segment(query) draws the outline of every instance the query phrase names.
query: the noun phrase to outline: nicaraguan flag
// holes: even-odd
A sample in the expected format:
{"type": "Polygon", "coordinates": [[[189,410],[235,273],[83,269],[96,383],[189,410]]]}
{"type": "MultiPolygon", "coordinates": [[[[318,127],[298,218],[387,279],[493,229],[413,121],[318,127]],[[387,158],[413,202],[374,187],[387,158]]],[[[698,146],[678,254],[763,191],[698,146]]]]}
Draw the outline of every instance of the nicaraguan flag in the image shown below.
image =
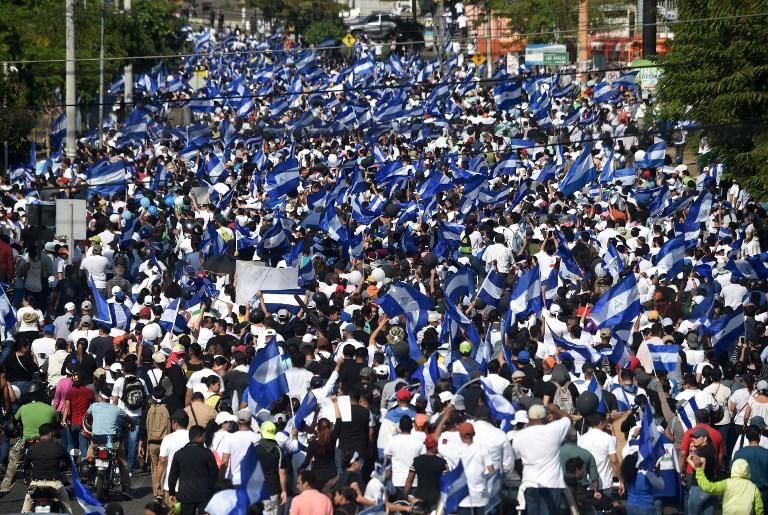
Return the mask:
{"type": "MultiPolygon", "coordinates": [[[[303,297],[306,293],[306,289],[298,288],[289,288],[277,290],[262,290],[263,299],[268,312],[275,313],[280,309],[286,309],[291,313],[295,315],[302,309],[295,297],[298,296],[303,297]]],[[[262,300],[258,300],[255,305],[260,306],[262,300]]]]}
{"type": "Polygon", "coordinates": [[[473,295],[475,287],[475,275],[473,271],[470,267],[463,267],[454,273],[446,277],[443,283],[443,289],[444,297],[455,304],[459,303],[463,298],[473,295]]]}
{"type": "Polygon", "coordinates": [[[742,278],[755,280],[768,278],[768,269],[759,256],[754,256],[741,260],[736,260],[732,259],[728,261],[725,268],[731,272],[732,276],[739,278],[742,278]]]}
{"type": "Polygon", "coordinates": [[[502,393],[494,390],[486,377],[481,377],[481,384],[485,399],[485,403],[488,408],[492,418],[501,424],[501,429],[506,432],[512,429],[515,423],[516,406],[504,397],[502,393]]]}
{"type": "Polygon", "coordinates": [[[736,344],[740,337],[745,336],[745,330],[744,323],[745,319],[743,310],[741,307],[731,313],[721,315],[719,318],[710,323],[709,333],[712,337],[712,345],[718,358],[728,354],[732,347],[736,344]]]}
{"type": "Polygon", "coordinates": [[[297,158],[291,158],[277,165],[270,170],[267,175],[266,190],[271,198],[277,198],[297,189],[300,183],[299,164],[297,158]]]}
{"type": "Polygon", "coordinates": [[[111,327],[112,320],[108,304],[104,297],[95,286],[92,277],[89,277],[88,281],[90,290],[94,300],[95,311],[94,316],[94,320],[111,327]]]}
{"type": "Polygon", "coordinates": [[[520,84],[517,80],[513,82],[507,82],[496,85],[493,89],[494,99],[498,110],[503,111],[509,110],[522,102],[522,89],[520,84]]]}
{"type": "Polygon", "coordinates": [[[85,513],[87,515],[94,515],[99,514],[103,515],[105,513],[105,509],[101,502],[84,486],[79,477],[78,468],[73,459],[70,459],[70,464],[72,485],[76,499],[85,513]]]}
{"type": "Polygon", "coordinates": [[[237,505],[230,515],[244,515],[248,513],[250,506],[263,500],[269,498],[269,492],[265,483],[265,478],[263,470],[258,458],[255,446],[250,445],[246,451],[240,466],[242,483],[236,490],[237,500],[237,505]]]}
{"type": "Polygon", "coordinates": [[[598,299],[589,316],[598,328],[605,326],[611,327],[635,318],[640,313],[641,307],[635,274],[629,274],[598,299]]]}
{"type": "Polygon", "coordinates": [[[128,179],[132,177],[133,168],[130,162],[125,160],[119,160],[113,163],[103,160],[90,167],[86,173],[87,181],[89,188],[89,193],[97,193],[108,196],[127,189],[128,179]]]}
{"type": "Polygon", "coordinates": [[[573,163],[564,177],[560,182],[558,188],[564,195],[571,195],[596,179],[596,172],[589,145],[586,145],[581,153],[573,163]]]}
{"type": "Polygon", "coordinates": [[[226,173],[226,170],[224,165],[216,154],[210,153],[206,165],[206,171],[209,177],[212,182],[219,182],[226,173]]]}
{"type": "Polygon", "coordinates": [[[469,489],[463,465],[460,460],[456,468],[443,474],[440,479],[440,490],[441,496],[440,501],[443,505],[444,513],[456,513],[460,502],[469,495],[469,489]]]}
{"type": "MultiPolygon", "coordinates": [[[[282,359],[276,340],[273,336],[264,348],[258,350],[250,365],[248,391],[249,399],[255,402],[260,409],[268,409],[272,403],[288,392],[288,386],[283,367],[282,359]]],[[[256,417],[256,411],[252,408],[252,414],[256,417]]]]}
{"type": "Polygon", "coordinates": [[[596,103],[600,103],[609,101],[614,95],[614,91],[610,84],[605,81],[601,81],[600,83],[596,84],[593,90],[593,101],[596,103]]]}
{"type": "Polygon", "coordinates": [[[596,376],[593,374],[587,386],[588,390],[597,396],[598,400],[598,406],[596,411],[603,414],[607,413],[607,405],[603,393],[603,391],[597,380],[596,376]]]}
{"type": "Polygon", "coordinates": [[[685,241],[684,236],[680,235],[665,242],[660,249],[656,257],[656,267],[662,272],[666,272],[669,278],[673,279],[684,270],[685,246],[685,241]]]}
{"type": "Polygon", "coordinates": [[[543,306],[543,302],[541,292],[541,286],[540,271],[538,265],[529,269],[519,278],[512,291],[510,297],[510,313],[516,317],[526,316],[532,313],[539,314],[543,306]]]}
{"type": "Polygon", "coordinates": [[[698,196],[689,209],[687,214],[685,224],[706,222],[709,219],[713,201],[712,193],[704,192],[698,196]]]}
{"type": "Polygon", "coordinates": [[[505,282],[504,277],[494,270],[491,270],[485,278],[478,292],[477,298],[481,299],[489,305],[497,309],[504,290],[505,282]]]}
{"type": "Polygon", "coordinates": [[[662,142],[650,145],[646,151],[646,156],[645,163],[647,167],[655,168],[659,168],[664,166],[666,151],[666,142],[662,142]]]}
{"type": "Polygon", "coordinates": [[[13,330],[17,322],[15,309],[11,303],[1,283],[0,284],[0,321],[7,331],[13,330]]]}
{"type": "Polygon", "coordinates": [[[551,337],[556,346],[578,354],[585,362],[592,363],[598,363],[602,359],[602,355],[594,349],[591,345],[573,341],[563,337],[558,336],[552,332],[551,328],[547,325],[546,329],[551,337]]]}
{"type": "Polygon", "coordinates": [[[643,409],[643,413],[642,422],[638,439],[638,457],[637,468],[641,470],[655,470],[657,461],[665,454],[664,443],[658,430],[653,414],[650,402],[646,402],[643,409]]]}
{"type": "Polygon", "coordinates": [[[187,326],[185,319],[179,315],[180,299],[176,298],[165,309],[159,321],[159,325],[166,331],[172,333],[183,333],[187,326]]]}
{"type": "Polygon", "coordinates": [[[391,319],[404,314],[408,320],[414,322],[414,331],[418,331],[422,326],[426,324],[427,317],[426,312],[434,307],[434,299],[423,294],[413,287],[403,282],[397,282],[392,285],[387,293],[379,299],[379,306],[391,319]]]}
{"type": "Polygon", "coordinates": [[[674,371],[677,365],[678,354],[680,349],[680,345],[656,345],[648,344],[647,346],[652,358],[654,370],[670,372],[674,371]]]}

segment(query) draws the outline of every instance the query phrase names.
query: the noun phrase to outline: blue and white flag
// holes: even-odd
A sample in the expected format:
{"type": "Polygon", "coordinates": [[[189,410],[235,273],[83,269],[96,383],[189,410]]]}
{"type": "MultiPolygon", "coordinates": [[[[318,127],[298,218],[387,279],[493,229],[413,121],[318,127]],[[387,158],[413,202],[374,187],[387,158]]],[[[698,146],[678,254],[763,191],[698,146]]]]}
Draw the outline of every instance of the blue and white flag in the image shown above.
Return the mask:
{"type": "Polygon", "coordinates": [[[97,193],[108,196],[126,189],[128,184],[128,179],[132,178],[133,168],[130,162],[123,160],[119,160],[113,163],[103,160],[92,165],[86,172],[89,193],[97,193]]]}
{"type": "Polygon", "coordinates": [[[658,430],[653,414],[650,402],[646,401],[643,410],[642,422],[638,439],[638,455],[637,468],[641,470],[655,470],[657,461],[665,454],[664,443],[658,430]]]}
{"type": "Polygon", "coordinates": [[[429,399],[434,391],[437,384],[440,378],[440,368],[438,362],[439,352],[433,352],[427,360],[417,371],[416,376],[418,377],[421,387],[421,394],[425,397],[429,399]]]}
{"type": "Polygon", "coordinates": [[[701,232],[700,223],[695,221],[678,224],[675,227],[676,234],[683,237],[686,249],[696,248],[699,244],[699,237],[701,232]]]}
{"type": "Polygon", "coordinates": [[[208,157],[208,160],[206,164],[206,171],[208,176],[212,182],[219,182],[226,173],[226,170],[224,165],[216,154],[211,153],[208,157]]]}
{"type": "Polygon", "coordinates": [[[95,285],[92,277],[89,277],[88,282],[94,301],[95,310],[93,318],[96,321],[111,327],[112,320],[108,304],[104,297],[95,285]]]}
{"type": "Polygon", "coordinates": [[[730,259],[725,266],[726,270],[730,271],[733,277],[755,280],[768,278],[768,269],[763,262],[760,256],[754,256],[741,260],[730,259]]]}
{"type": "Polygon", "coordinates": [[[443,506],[443,513],[451,514],[456,512],[461,501],[469,495],[469,489],[467,480],[461,460],[456,468],[443,474],[440,479],[440,501],[443,506]]]}
{"type": "Polygon", "coordinates": [[[496,105],[498,111],[507,111],[511,109],[522,102],[522,89],[520,84],[517,80],[513,82],[507,82],[496,85],[493,89],[494,98],[496,105]]]}
{"type": "Polygon", "coordinates": [[[16,316],[16,311],[9,299],[1,283],[0,285],[0,321],[5,328],[6,332],[14,330],[17,321],[16,316]]]}
{"type": "MultiPolygon", "coordinates": [[[[301,306],[295,297],[297,296],[302,297],[306,294],[306,290],[302,288],[287,288],[276,290],[262,290],[263,300],[267,311],[271,313],[276,313],[280,309],[286,309],[291,313],[295,315],[301,310],[301,306]]],[[[261,306],[261,298],[255,304],[261,306]]]]}
{"type": "Polygon", "coordinates": [[[591,150],[589,145],[585,145],[584,149],[572,164],[568,171],[558,185],[558,189],[566,196],[571,195],[596,179],[596,171],[591,154],[591,150]]]}
{"type": "Polygon", "coordinates": [[[363,510],[358,513],[358,515],[387,515],[387,509],[385,504],[378,504],[373,506],[372,506],[363,510]]]}
{"type": "Polygon", "coordinates": [[[674,280],[678,275],[684,271],[685,246],[685,240],[682,234],[665,242],[660,249],[656,257],[656,266],[660,272],[666,272],[669,279],[674,280]]]}
{"type": "Polygon", "coordinates": [[[386,313],[389,318],[393,318],[404,315],[408,321],[414,325],[414,331],[417,331],[427,323],[427,311],[434,307],[434,299],[425,295],[409,284],[402,282],[397,282],[392,285],[387,293],[380,298],[378,303],[380,308],[386,313]]]}
{"type": "Polygon", "coordinates": [[[596,410],[599,413],[607,414],[607,405],[603,393],[603,391],[594,374],[593,373],[590,381],[587,386],[588,391],[592,392],[598,399],[598,406],[596,410]]]}
{"type": "Polygon", "coordinates": [[[721,315],[719,318],[711,322],[709,329],[709,333],[712,337],[712,346],[718,358],[728,354],[732,347],[736,344],[740,337],[745,336],[745,318],[743,309],[741,307],[730,313],[721,315]]]}
{"type": "Polygon", "coordinates": [[[666,142],[662,142],[650,145],[646,151],[645,166],[652,168],[659,168],[664,166],[664,164],[666,153],[666,142]]]}
{"type": "Polygon", "coordinates": [[[689,209],[685,221],[686,225],[690,223],[697,223],[706,222],[710,216],[710,212],[712,208],[713,200],[712,194],[708,192],[704,192],[698,196],[689,209]]]}
{"type": "Polygon", "coordinates": [[[179,315],[180,299],[177,298],[170,302],[164,311],[159,321],[159,325],[167,332],[172,333],[183,333],[187,326],[186,321],[183,317],[179,315]]]}
{"type": "MultiPolygon", "coordinates": [[[[527,270],[518,280],[511,292],[509,311],[512,317],[523,317],[533,313],[539,314],[543,306],[543,301],[541,293],[541,284],[539,267],[537,265],[527,270]]],[[[506,323],[511,326],[513,322],[510,320],[506,323]]]]}
{"type": "MultiPolygon", "coordinates": [[[[249,400],[254,401],[258,408],[267,409],[275,401],[288,392],[288,386],[279,349],[275,338],[273,336],[263,349],[257,351],[250,365],[248,391],[249,400]]],[[[249,404],[252,415],[256,416],[257,410],[249,404]]]]}
{"type": "Polygon", "coordinates": [[[294,427],[301,432],[302,429],[302,425],[307,418],[314,414],[318,407],[318,401],[314,393],[310,390],[304,397],[301,402],[299,407],[296,411],[293,418],[294,420],[294,427]]]}
{"type": "Polygon", "coordinates": [[[612,350],[609,358],[610,362],[622,368],[626,367],[630,362],[632,357],[626,345],[631,337],[633,326],[631,319],[613,327],[611,331],[611,342],[612,350]]]}
{"type": "Polygon", "coordinates": [[[555,334],[547,324],[545,331],[551,336],[552,340],[556,346],[576,354],[587,363],[599,363],[603,356],[598,352],[589,344],[578,342],[571,340],[566,337],[561,337],[555,334]]]}
{"type": "Polygon", "coordinates": [[[482,386],[485,403],[493,419],[500,423],[502,430],[506,432],[512,429],[515,423],[516,406],[504,397],[502,393],[494,390],[486,377],[481,377],[480,381],[482,386]]]}
{"type": "Polygon", "coordinates": [[[677,416],[685,430],[689,430],[697,424],[695,414],[699,409],[695,396],[694,396],[680,406],[677,407],[677,416]]]}
{"type": "Polygon", "coordinates": [[[277,198],[296,190],[300,184],[299,163],[296,158],[291,158],[277,165],[268,172],[265,190],[272,198],[277,198]]]}
{"type": "Polygon", "coordinates": [[[101,502],[95,497],[81,481],[79,475],[77,466],[73,460],[71,460],[70,465],[72,485],[76,499],[86,515],[102,515],[105,513],[105,509],[101,502]]]}
{"type": "Polygon", "coordinates": [[[590,313],[590,317],[598,328],[605,326],[611,327],[633,319],[640,313],[641,307],[635,274],[629,274],[600,297],[590,313]]]}
{"type": "Polygon", "coordinates": [[[270,495],[265,482],[265,476],[261,465],[259,461],[255,446],[249,445],[240,465],[242,484],[236,489],[237,499],[237,504],[234,510],[230,511],[230,515],[246,515],[249,511],[250,506],[263,500],[268,499],[270,495]]]}
{"type": "Polygon", "coordinates": [[[671,372],[675,370],[677,365],[678,355],[680,349],[680,345],[658,345],[648,344],[647,346],[653,361],[654,370],[661,371],[671,372]]]}
{"type": "Polygon", "coordinates": [[[613,244],[609,244],[607,250],[602,259],[601,266],[608,274],[612,276],[615,282],[617,281],[624,267],[622,257],[613,244]]]}
{"type": "Polygon", "coordinates": [[[485,278],[478,292],[477,298],[483,300],[488,305],[498,308],[499,303],[505,287],[505,278],[495,270],[491,270],[485,278]]]}

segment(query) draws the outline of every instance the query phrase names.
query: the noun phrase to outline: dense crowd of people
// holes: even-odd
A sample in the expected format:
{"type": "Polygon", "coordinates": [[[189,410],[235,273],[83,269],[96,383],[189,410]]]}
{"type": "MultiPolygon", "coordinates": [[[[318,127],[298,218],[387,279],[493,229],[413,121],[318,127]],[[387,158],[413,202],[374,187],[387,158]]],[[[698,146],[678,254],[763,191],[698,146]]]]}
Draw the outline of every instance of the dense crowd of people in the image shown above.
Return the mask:
{"type": "Polygon", "coordinates": [[[121,493],[131,497],[133,477],[149,473],[154,500],[144,513],[251,513],[315,515],[398,512],[487,513],[691,513],[762,514],[768,497],[768,321],[765,208],[725,176],[702,131],[694,168],[664,148],[689,128],[647,123],[654,101],[631,73],[578,85],[575,77],[495,64],[489,79],[459,52],[438,63],[402,48],[359,42],[354,49],[308,48],[294,37],[228,30],[188,32],[194,51],[170,70],[162,63],[136,79],[136,105],[116,108],[101,142],[93,132],[80,140],[74,158],[55,154],[2,186],[4,209],[0,210],[0,306],[4,335],[0,388],[3,393],[0,496],[22,480],[54,487],[67,499],[62,470],[82,482],[102,445],[117,452],[121,493]],[[39,200],[87,198],[87,240],[68,242],[26,223],[26,214],[39,200]],[[271,269],[296,270],[292,284],[254,290],[244,299],[240,264],[257,262],[271,269]],[[195,91],[189,84],[195,70],[207,70],[207,85],[195,91]]]}

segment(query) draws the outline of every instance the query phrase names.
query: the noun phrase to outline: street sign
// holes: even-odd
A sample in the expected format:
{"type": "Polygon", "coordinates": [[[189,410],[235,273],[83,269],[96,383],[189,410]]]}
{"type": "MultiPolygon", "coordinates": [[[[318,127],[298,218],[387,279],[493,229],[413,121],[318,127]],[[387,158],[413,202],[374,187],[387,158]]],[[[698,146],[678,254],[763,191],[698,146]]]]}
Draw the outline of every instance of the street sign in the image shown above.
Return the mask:
{"type": "Polygon", "coordinates": [[[342,40],[343,44],[347,46],[347,47],[351,47],[354,46],[357,41],[355,37],[350,33],[347,33],[342,40]]]}
{"type": "Polygon", "coordinates": [[[473,63],[477,66],[481,66],[486,60],[486,56],[479,54],[475,54],[471,59],[473,63]]]}
{"type": "Polygon", "coordinates": [[[569,63],[569,58],[567,53],[543,53],[543,61],[545,65],[565,65],[569,63]]]}

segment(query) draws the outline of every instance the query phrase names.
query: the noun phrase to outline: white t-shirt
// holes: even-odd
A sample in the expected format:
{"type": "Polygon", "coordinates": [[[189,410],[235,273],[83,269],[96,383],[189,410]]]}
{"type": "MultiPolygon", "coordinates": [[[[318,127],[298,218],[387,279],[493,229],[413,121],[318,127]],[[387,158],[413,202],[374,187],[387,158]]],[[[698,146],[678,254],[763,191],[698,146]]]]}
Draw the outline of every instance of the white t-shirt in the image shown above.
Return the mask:
{"type": "Polygon", "coordinates": [[[40,365],[42,362],[55,352],[55,344],[56,340],[54,338],[46,337],[42,337],[33,341],[31,345],[31,351],[37,358],[40,365]]]}
{"type": "Polygon", "coordinates": [[[232,433],[230,438],[226,439],[218,449],[223,454],[229,454],[229,464],[226,474],[226,478],[231,480],[233,485],[237,486],[241,483],[240,471],[241,463],[249,447],[256,444],[260,439],[260,434],[250,431],[237,431],[236,433],[232,433]]]}
{"type": "Polygon", "coordinates": [[[515,436],[513,443],[513,452],[522,459],[523,464],[523,481],[534,487],[557,488],[565,488],[564,479],[559,457],[561,445],[571,425],[569,418],[563,418],[556,421],[542,425],[529,426],[519,431],[515,436]]]}
{"type": "Polygon", "coordinates": [[[188,429],[179,429],[165,436],[161,443],[159,457],[167,457],[167,462],[165,472],[163,479],[163,489],[167,491],[169,490],[168,479],[173,458],[176,452],[185,446],[189,443],[188,429]]]}
{"type": "Polygon", "coordinates": [[[721,292],[725,306],[730,307],[734,310],[743,305],[745,297],[747,296],[748,292],[747,288],[737,283],[732,283],[723,287],[721,292]]]}
{"type": "Polygon", "coordinates": [[[579,438],[578,443],[579,447],[587,450],[594,456],[600,479],[600,489],[603,490],[611,488],[612,482],[612,469],[610,461],[610,456],[616,454],[616,438],[599,429],[591,428],[579,438]]]}
{"type": "Polygon", "coordinates": [[[478,445],[475,440],[472,445],[462,444],[461,460],[467,481],[469,491],[469,495],[462,500],[459,504],[460,507],[482,507],[487,505],[490,499],[486,487],[486,478],[489,474],[488,469],[493,464],[486,450],[478,445]]]}
{"type": "Polygon", "coordinates": [[[463,450],[464,445],[460,438],[458,431],[445,431],[440,436],[438,444],[439,453],[446,461],[448,465],[448,468],[452,470],[458,466],[463,450]]]}
{"type": "MultiPolygon", "coordinates": [[[[187,388],[193,391],[193,393],[197,392],[204,393],[208,391],[208,387],[203,384],[204,379],[212,375],[219,375],[212,370],[207,368],[204,368],[193,373],[189,378],[187,382],[187,388]]],[[[224,383],[222,379],[219,394],[224,394],[224,383]]]]}
{"type": "Polygon", "coordinates": [[[496,470],[502,472],[505,476],[509,477],[514,470],[515,457],[509,440],[504,431],[483,420],[480,420],[472,422],[476,433],[473,442],[486,450],[491,462],[496,470]]]}
{"type": "Polygon", "coordinates": [[[740,427],[744,425],[744,418],[747,402],[754,394],[750,392],[747,388],[740,388],[740,389],[733,391],[728,402],[733,404],[736,411],[733,417],[733,421],[736,426],[740,427]]]}
{"type": "Polygon", "coordinates": [[[82,260],[81,268],[88,271],[93,280],[94,284],[97,289],[105,289],[107,284],[107,272],[110,267],[110,262],[106,257],[99,255],[91,255],[82,260]]]}
{"type": "MultiPolygon", "coordinates": [[[[395,487],[404,487],[411,466],[415,458],[424,452],[423,443],[424,442],[423,433],[418,435],[400,433],[391,438],[385,450],[385,456],[391,457],[392,465],[392,482],[395,487]]],[[[418,485],[414,480],[414,486],[418,485]]]]}
{"type": "MultiPolygon", "coordinates": [[[[132,417],[140,417],[142,414],[142,407],[135,410],[130,410],[124,403],[122,399],[124,383],[127,377],[123,376],[115,380],[112,391],[112,396],[117,398],[117,406],[123,409],[126,413],[128,415],[132,417]]],[[[145,398],[146,400],[148,397],[148,393],[146,385],[142,379],[137,378],[143,389],[145,398]]]]}

